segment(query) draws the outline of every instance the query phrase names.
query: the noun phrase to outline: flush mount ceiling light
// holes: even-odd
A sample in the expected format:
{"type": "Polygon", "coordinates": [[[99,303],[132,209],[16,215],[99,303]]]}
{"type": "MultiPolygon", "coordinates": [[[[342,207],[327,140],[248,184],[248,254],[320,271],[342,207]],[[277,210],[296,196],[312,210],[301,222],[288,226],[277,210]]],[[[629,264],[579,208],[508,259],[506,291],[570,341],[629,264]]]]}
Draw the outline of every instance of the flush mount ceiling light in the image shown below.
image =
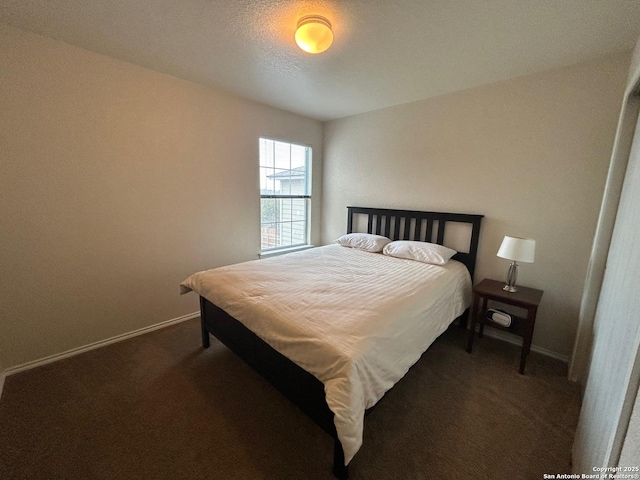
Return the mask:
{"type": "Polygon", "coordinates": [[[314,54],[320,53],[325,51],[329,48],[333,41],[333,33],[331,29],[331,25],[326,18],[316,15],[310,15],[301,18],[298,23],[297,29],[295,35],[295,40],[297,44],[303,51],[314,54]]]}

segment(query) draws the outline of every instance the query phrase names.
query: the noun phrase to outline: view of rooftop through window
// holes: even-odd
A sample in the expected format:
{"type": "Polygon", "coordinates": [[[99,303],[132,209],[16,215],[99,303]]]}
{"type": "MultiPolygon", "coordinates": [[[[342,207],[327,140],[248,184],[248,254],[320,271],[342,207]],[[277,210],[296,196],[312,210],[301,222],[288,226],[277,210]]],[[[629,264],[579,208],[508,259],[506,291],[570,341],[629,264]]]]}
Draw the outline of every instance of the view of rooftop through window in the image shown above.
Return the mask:
{"type": "Polygon", "coordinates": [[[264,138],[260,138],[259,158],[261,201],[261,251],[265,251],[304,245],[308,244],[308,223],[310,204],[310,181],[311,151],[310,147],[264,138]]]}

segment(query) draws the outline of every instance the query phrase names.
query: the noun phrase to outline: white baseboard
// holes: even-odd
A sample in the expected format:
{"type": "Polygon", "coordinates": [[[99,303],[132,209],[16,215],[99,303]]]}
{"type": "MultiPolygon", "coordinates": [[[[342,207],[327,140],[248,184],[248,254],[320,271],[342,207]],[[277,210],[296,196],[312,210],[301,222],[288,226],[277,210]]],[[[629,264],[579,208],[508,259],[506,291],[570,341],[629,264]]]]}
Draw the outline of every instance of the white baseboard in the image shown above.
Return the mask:
{"type": "MultiPolygon", "coordinates": [[[[493,338],[508,342],[509,343],[521,346],[523,341],[518,337],[501,332],[501,331],[489,328],[484,330],[484,335],[493,338]]],[[[569,362],[569,356],[563,355],[557,353],[538,346],[532,345],[531,350],[535,352],[561,361],[568,364],[569,362]]]]}
{"type": "Polygon", "coordinates": [[[186,315],[165,321],[106,339],[102,340],[80,347],[32,361],[6,369],[0,376],[0,396],[5,377],[17,373],[44,365],[102,347],[147,333],[156,330],[199,317],[201,312],[195,312],[186,315]]]}

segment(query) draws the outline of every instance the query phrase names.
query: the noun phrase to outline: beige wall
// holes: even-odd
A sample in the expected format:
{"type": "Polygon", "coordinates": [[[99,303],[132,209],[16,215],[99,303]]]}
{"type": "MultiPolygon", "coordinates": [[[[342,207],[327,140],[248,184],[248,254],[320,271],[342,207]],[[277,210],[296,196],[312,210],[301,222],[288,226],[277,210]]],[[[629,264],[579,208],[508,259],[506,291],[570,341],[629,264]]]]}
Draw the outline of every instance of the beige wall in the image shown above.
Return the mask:
{"type": "MultiPolygon", "coordinates": [[[[314,149],[313,178],[314,202],[312,242],[319,239],[322,124],[314,121],[16,29],[0,25],[0,273],[2,280],[0,307],[0,365],[6,368],[194,312],[199,308],[195,294],[179,297],[178,283],[194,271],[258,257],[259,248],[258,136],[263,135],[311,145],[314,149]]],[[[199,344],[199,332],[194,332],[194,346],[199,344]]]]}
{"type": "Polygon", "coordinates": [[[519,284],[545,290],[533,341],[535,346],[567,358],[572,348],[585,276],[630,59],[630,54],[620,54],[591,63],[541,73],[452,94],[371,112],[330,122],[325,125],[323,184],[323,242],[327,244],[345,231],[347,205],[421,209],[484,214],[476,281],[486,277],[503,279],[509,263],[495,256],[504,235],[532,237],[537,240],[536,263],[520,266],[519,284]]]}

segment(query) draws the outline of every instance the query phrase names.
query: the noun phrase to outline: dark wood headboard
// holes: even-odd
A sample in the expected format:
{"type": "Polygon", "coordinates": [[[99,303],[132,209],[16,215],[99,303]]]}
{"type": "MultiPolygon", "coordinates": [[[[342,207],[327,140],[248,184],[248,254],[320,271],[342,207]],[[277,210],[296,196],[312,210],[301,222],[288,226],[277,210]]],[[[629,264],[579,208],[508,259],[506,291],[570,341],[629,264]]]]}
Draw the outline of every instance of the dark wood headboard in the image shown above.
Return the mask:
{"type": "Polygon", "coordinates": [[[473,281],[481,223],[483,215],[388,209],[348,206],[348,216],[347,233],[353,233],[354,225],[354,215],[367,215],[367,232],[385,236],[394,240],[409,240],[429,242],[442,245],[445,237],[446,225],[453,222],[471,224],[471,234],[468,252],[459,252],[452,258],[462,263],[467,267],[473,281]],[[434,239],[434,226],[437,222],[437,231],[434,239]]]}

